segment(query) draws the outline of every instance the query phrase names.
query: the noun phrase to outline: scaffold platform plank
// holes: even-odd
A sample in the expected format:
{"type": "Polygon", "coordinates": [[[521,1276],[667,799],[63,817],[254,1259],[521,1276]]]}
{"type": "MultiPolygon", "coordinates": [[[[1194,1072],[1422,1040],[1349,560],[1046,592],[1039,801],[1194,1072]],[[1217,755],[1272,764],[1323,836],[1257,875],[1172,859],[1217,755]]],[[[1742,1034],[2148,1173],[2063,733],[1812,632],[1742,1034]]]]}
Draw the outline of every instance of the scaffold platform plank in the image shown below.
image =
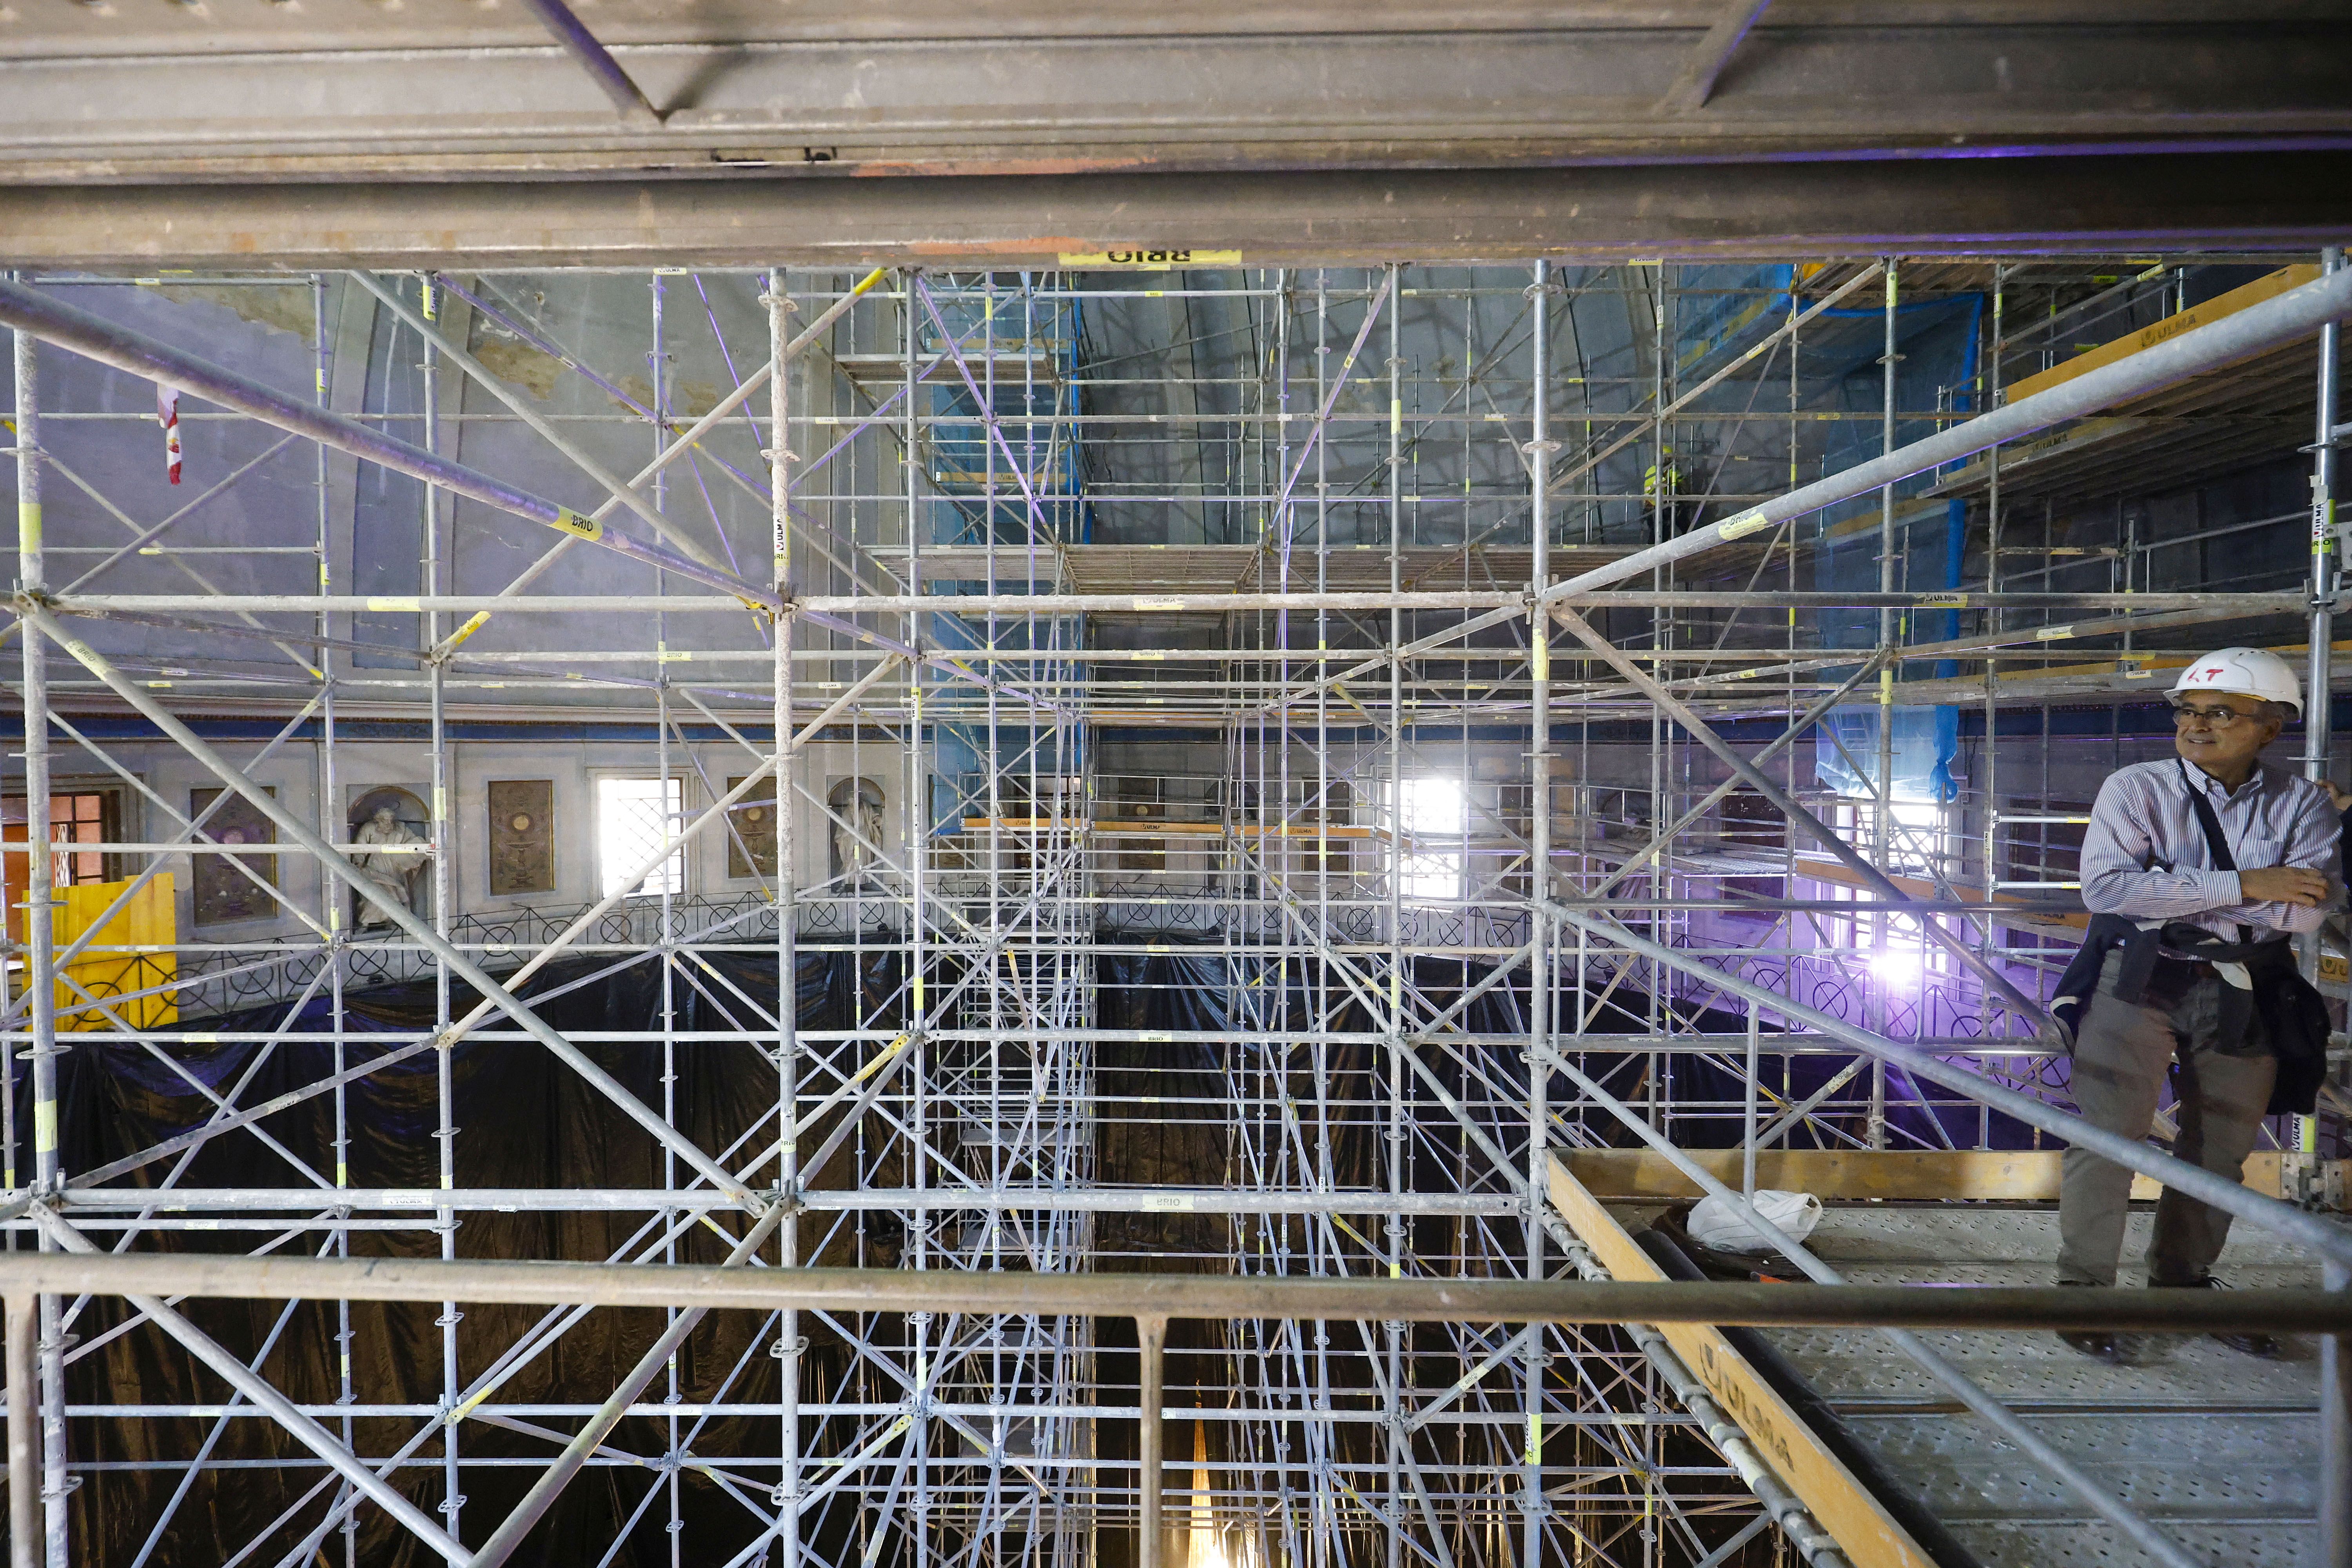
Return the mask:
{"type": "MultiPolygon", "coordinates": [[[[2049,1150],[1765,1150],[1757,1154],[1758,1186],[1807,1192],[1829,1200],[2055,1202],[2063,1151],[2049,1150]]],[[[1649,1150],[1579,1150],[1564,1155],[1570,1172],[1591,1193],[1608,1199],[1696,1199],[1699,1188],[1662,1156],[1649,1150]]],[[[2246,1162],[2243,1184],[2266,1196],[2282,1197],[2282,1152],[2258,1150],[2246,1162]]],[[[1739,1181],[1743,1162],[1738,1150],[1693,1150],[1686,1156],[1727,1184],[1739,1181]]],[[[2153,1201],[2161,1188],[2146,1175],[2134,1177],[2134,1200],[2153,1201]]],[[[2352,1162],[2328,1162],[2340,1169],[2352,1162]]]]}
{"type": "MultiPolygon", "coordinates": [[[[1935,1568],[1934,1560],[1717,1329],[1707,1325],[1661,1324],[1658,1331],[1750,1440],[1768,1464],[1835,1541],[1855,1568],[1935,1568]]],[[[1574,1232],[1618,1280],[1661,1281],[1668,1277],[1557,1155],[1549,1162],[1550,1201],[1574,1232]]]]}
{"type": "MultiPolygon", "coordinates": [[[[1928,1331],[1920,1336],[2094,1479],[2159,1527],[2195,1561],[2281,1568],[2316,1563],[2316,1342],[2287,1338],[2282,1360],[2258,1361],[2204,1338],[2137,1336],[2127,1364],[2109,1365],[2076,1352],[2048,1333],[1928,1331]]],[[[1998,1432],[1968,1415],[1929,1375],[1870,1330],[1766,1331],[1769,1338],[1896,1477],[1988,1568],[2141,1567],[2151,1561],[1998,1432]]],[[[1956,1286],[2046,1284],[2058,1243],[2055,1211],[1856,1206],[1832,1208],[1808,1245],[1855,1284],[1956,1286]]],[[[2238,1287],[2317,1287],[2318,1268],[2291,1247],[2239,1225],[2216,1274],[2238,1287]]],[[[2123,1249],[2126,1288],[2138,1285],[2153,1215],[2133,1214],[2123,1249]]]]}

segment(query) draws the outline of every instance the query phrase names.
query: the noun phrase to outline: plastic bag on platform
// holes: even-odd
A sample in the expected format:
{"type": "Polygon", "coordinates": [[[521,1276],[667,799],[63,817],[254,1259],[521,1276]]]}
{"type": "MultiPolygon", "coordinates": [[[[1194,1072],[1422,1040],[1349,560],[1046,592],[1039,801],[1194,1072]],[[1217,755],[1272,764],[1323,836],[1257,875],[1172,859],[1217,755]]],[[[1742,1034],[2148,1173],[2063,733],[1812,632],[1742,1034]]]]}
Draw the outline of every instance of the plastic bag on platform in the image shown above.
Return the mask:
{"type": "MultiPolygon", "coordinates": [[[[1685,1221],[1685,1232],[1699,1245],[1725,1251],[1754,1253],[1770,1250],[1777,1245],[1750,1226],[1737,1205],[1710,1195],[1700,1200],[1685,1221]]],[[[1778,1190],[1758,1190],[1752,1197],[1755,1212],[1800,1243],[1817,1226],[1825,1209],[1822,1200],[1810,1193],[1778,1190]]]]}

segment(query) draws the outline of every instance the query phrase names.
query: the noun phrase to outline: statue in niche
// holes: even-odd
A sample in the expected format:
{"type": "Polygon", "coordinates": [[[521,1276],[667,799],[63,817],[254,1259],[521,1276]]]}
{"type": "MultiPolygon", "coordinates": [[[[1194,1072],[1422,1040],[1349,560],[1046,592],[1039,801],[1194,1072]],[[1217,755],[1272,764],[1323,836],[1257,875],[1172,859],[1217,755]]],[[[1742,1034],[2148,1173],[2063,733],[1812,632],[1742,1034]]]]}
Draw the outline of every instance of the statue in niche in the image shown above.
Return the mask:
{"type": "Polygon", "coordinates": [[[831,784],[826,798],[834,818],[830,823],[830,877],[836,881],[845,880],[853,888],[870,883],[884,839],[884,793],[878,783],[867,778],[843,778],[831,784]]]}
{"type": "MultiPolygon", "coordinates": [[[[388,786],[370,790],[355,803],[351,817],[353,843],[362,847],[351,857],[352,865],[373,885],[411,913],[429,914],[430,880],[424,875],[429,858],[413,853],[381,852],[431,842],[425,828],[430,822],[420,800],[408,791],[388,786]],[[418,909],[420,888],[428,908],[418,909]]],[[[353,925],[362,930],[392,926],[394,919],[381,905],[353,891],[353,925]]]]}

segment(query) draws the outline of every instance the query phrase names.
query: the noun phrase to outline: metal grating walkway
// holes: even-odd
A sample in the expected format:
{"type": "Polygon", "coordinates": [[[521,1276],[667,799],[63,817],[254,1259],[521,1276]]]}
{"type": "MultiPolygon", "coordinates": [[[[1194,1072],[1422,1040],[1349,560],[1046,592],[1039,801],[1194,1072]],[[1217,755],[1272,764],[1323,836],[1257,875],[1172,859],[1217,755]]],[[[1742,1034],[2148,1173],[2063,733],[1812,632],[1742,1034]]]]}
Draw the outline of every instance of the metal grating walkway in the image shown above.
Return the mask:
{"type": "MultiPolygon", "coordinates": [[[[2289,1339],[2284,1360],[2260,1362],[2205,1339],[2152,1335],[2138,1341],[2134,1365],[2109,1366],[2076,1353],[2048,1334],[1921,1331],[1922,1337],[2133,1508],[2158,1523],[2192,1555],[2223,1568],[2316,1568],[2317,1342],[2289,1339]]],[[[1987,1568],[2142,1568],[2151,1561],[2007,1441],[1970,1416],[1907,1359],[1870,1331],[1773,1331],[1768,1337],[1987,1568]]],[[[2055,1211],[1852,1207],[1832,1209],[1808,1244],[1855,1283],[2047,1284],[2057,1241],[2055,1211]]],[[[2232,1285],[2318,1287],[2319,1269],[2289,1248],[2239,1226],[2216,1273],[2232,1285]]],[[[2137,1286],[2153,1214],[2144,1205],[2133,1214],[2125,1246],[2125,1286],[2137,1286]]]]}

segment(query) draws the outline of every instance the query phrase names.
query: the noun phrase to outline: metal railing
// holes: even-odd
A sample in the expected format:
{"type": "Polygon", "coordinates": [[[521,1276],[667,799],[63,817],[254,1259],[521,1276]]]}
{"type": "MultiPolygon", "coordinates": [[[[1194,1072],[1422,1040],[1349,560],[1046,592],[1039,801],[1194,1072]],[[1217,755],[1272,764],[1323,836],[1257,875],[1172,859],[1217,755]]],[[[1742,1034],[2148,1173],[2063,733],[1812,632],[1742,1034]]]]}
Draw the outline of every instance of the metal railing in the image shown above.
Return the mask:
{"type": "MultiPolygon", "coordinates": [[[[0,1257],[0,1296],[5,1300],[11,1540],[16,1563],[37,1563],[41,1531],[36,1357],[37,1300],[43,1295],[121,1297],[196,1347],[202,1338],[164,1300],[173,1298],[681,1308],[657,1349],[665,1355],[703,1313],[715,1310],[1119,1317],[1136,1321],[1141,1361],[1139,1406],[1105,1412],[1139,1420],[1141,1563],[1150,1568],[1161,1559],[1163,1440],[1165,1331],[1170,1319],[1603,1324],[1704,1323],[1716,1325],[2037,1330],[2105,1328],[2153,1332],[2273,1331],[2352,1333],[2352,1295],[2294,1290],[2090,1292],[2051,1288],[1982,1288],[1955,1290],[1845,1285],[1278,1278],[1254,1276],[1058,1274],[760,1268],[751,1251],[773,1222],[756,1223],[725,1266],[643,1265],[385,1258],[232,1258],[74,1250],[0,1257]]],[[[478,1552],[443,1538],[436,1543],[451,1563],[490,1568],[504,1561],[586,1451],[635,1401],[615,1395],[478,1552]]],[[[212,1363],[261,1409],[300,1435],[317,1423],[230,1357],[212,1363]]],[[[411,1514],[415,1506],[344,1454],[352,1482],[411,1514]]]]}

